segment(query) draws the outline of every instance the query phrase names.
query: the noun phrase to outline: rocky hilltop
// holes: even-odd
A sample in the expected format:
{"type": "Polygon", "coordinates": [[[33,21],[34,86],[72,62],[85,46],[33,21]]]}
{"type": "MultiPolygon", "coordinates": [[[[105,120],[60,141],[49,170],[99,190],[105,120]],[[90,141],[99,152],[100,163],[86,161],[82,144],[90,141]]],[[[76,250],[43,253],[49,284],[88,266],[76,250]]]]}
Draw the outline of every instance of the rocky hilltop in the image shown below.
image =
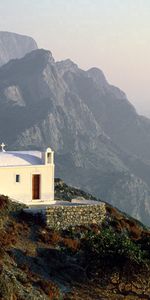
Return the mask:
{"type": "Polygon", "coordinates": [[[122,91],[108,83],[102,71],[96,68],[85,71],[81,70],[75,63],[68,59],[60,62],[55,62],[51,52],[42,49],[38,49],[29,53],[21,59],[11,60],[0,68],[0,138],[7,143],[7,149],[43,149],[50,145],[55,150],[56,166],[56,175],[64,179],[69,183],[92,193],[99,198],[109,202],[149,224],[150,208],[150,163],[149,159],[150,139],[150,121],[143,117],[139,116],[122,91]]]}
{"type": "Polygon", "coordinates": [[[33,50],[37,49],[37,45],[33,38],[26,36],[14,33],[2,31],[0,31],[0,66],[1,66],[9,61],[9,60],[14,59],[20,58],[22,57],[29,52],[30,52],[33,50]]]}
{"type": "MultiPolygon", "coordinates": [[[[136,220],[124,214],[108,204],[106,204],[107,215],[102,225],[90,224],[87,226],[81,226],[71,227],[66,230],[61,230],[57,231],[46,227],[40,214],[34,215],[23,211],[23,205],[12,202],[6,197],[0,195],[0,299],[6,300],[10,299],[25,300],[43,299],[44,300],[84,300],[103,299],[114,300],[149,299],[150,295],[150,256],[149,252],[150,232],[147,228],[136,220]]],[[[61,200],[69,199],[79,197],[84,197],[89,200],[92,196],[80,190],[75,189],[67,185],[61,180],[56,180],[56,196],[61,200]]]]}

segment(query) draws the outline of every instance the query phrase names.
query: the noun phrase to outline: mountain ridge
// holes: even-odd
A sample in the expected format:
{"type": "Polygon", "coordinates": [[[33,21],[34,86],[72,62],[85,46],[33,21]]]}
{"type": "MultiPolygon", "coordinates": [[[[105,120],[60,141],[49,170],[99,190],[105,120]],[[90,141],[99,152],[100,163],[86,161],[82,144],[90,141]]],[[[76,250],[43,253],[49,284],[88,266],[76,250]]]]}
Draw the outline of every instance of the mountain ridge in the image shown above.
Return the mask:
{"type": "Polygon", "coordinates": [[[96,68],[86,71],[82,70],[70,60],[59,62],[55,62],[50,51],[42,49],[38,49],[31,52],[21,59],[12,60],[0,68],[0,103],[1,107],[0,116],[0,134],[2,139],[8,144],[9,148],[16,149],[42,149],[50,145],[56,151],[56,175],[63,178],[69,183],[88,191],[90,191],[98,197],[110,202],[123,209],[127,212],[132,212],[133,216],[137,217],[147,223],[149,223],[150,208],[150,187],[148,177],[149,172],[145,173],[144,168],[149,168],[148,163],[149,136],[150,128],[149,122],[137,114],[134,108],[129,102],[123,92],[117,88],[110,85],[101,71],[96,68]],[[138,123],[140,124],[141,131],[146,129],[145,134],[138,142],[140,146],[135,145],[136,151],[132,151],[132,145],[134,141],[134,132],[136,132],[135,141],[137,143],[139,130],[138,123]],[[123,135],[122,139],[126,137],[126,144],[120,142],[121,138],[119,131],[121,131],[123,135]],[[129,128],[133,135],[130,143],[128,134],[129,128]],[[141,169],[137,167],[140,162],[141,169]],[[131,124],[135,125],[130,128],[131,124]]]}

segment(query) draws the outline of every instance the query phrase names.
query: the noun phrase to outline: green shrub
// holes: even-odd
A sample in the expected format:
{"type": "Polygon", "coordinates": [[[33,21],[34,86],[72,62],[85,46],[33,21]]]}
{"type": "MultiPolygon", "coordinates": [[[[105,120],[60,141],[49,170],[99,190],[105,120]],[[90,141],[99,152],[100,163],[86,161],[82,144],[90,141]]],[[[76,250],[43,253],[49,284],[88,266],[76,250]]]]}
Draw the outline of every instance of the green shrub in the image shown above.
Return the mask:
{"type": "Polygon", "coordinates": [[[104,258],[119,259],[130,259],[130,260],[138,263],[142,263],[144,261],[144,257],[145,253],[141,249],[140,245],[137,244],[131,240],[125,232],[120,234],[120,233],[115,232],[113,229],[109,228],[103,228],[99,234],[95,234],[94,232],[88,232],[85,239],[84,238],[83,245],[84,250],[89,256],[89,253],[93,257],[97,256],[98,257],[104,258]]]}

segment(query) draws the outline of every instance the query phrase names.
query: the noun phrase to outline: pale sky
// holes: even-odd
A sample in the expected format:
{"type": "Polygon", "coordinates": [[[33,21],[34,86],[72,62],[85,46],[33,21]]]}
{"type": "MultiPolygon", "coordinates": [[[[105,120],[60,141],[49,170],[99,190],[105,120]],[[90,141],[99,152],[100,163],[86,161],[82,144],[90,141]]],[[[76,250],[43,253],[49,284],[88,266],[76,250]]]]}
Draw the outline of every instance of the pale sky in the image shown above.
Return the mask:
{"type": "Polygon", "coordinates": [[[150,0],[0,0],[0,30],[4,30],[32,36],[37,42],[39,47],[51,50],[55,59],[58,60],[69,58],[78,64],[81,68],[86,69],[96,66],[103,70],[104,73],[110,83],[119,87],[127,94],[129,101],[133,103],[139,113],[150,116],[150,25],[150,0]]]}

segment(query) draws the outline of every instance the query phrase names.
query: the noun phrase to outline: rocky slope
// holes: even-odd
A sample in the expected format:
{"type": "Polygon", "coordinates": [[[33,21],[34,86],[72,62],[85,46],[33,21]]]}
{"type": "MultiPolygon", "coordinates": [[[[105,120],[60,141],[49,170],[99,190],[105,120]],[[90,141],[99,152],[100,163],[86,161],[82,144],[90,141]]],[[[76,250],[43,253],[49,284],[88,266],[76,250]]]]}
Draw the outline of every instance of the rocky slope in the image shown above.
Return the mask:
{"type": "MultiPolygon", "coordinates": [[[[150,125],[150,120],[144,117],[137,114],[135,108],[131,105],[126,97],[125,93],[113,86],[108,83],[102,71],[96,68],[92,68],[86,72],[82,72],[79,68],[74,72],[69,68],[63,75],[64,79],[70,87],[74,88],[74,90],[79,96],[87,105],[94,116],[96,120],[101,126],[104,131],[113,141],[116,144],[126,152],[137,156],[143,159],[150,159],[150,155],[149,151],[150,145],[150,131],[149,133],[150,125]]],[[[66,61],[60,63],[61,68],[65,69],[64,65],[66,64],[66,61]]]]}
{"type": "Polygon", "coordinates": [[[39,49],[28,54],[22,59],[11,61],[0,68],[0,137],[12,149],[43,149],[49,145],[56,151],[56,176],[62,177],[69,183],[92,193],[98,197],[113,203],[120,208],[149,224],[150,208],[150,172],[148,156],[150,127],[149,121],[137,115],[134,108],[130,104],[122,91],[108,84],[102,72],[94,68],[88,71],[81,70],[72,61],[68,60],[56,63],[50,51],[39,49]],[[121,141],[121,134],[116,134],[120,130],[126,141],[126,148],[121,141]],[[131,148],[135,142],[136,150],[134,154],[131,148]],[[133,138],[126,135],[130,132],[133,138]]]}
{"type": "MultiPolygon", "coordinates": [[[[93,225],[71,228],[66,231],[56,231],[46,228],[39,214],[35,216],[23,211],[23,206],[17,203],[13,203],[6,197],[0,195],[0,299],[7,300],[15,299],[20,300],[32,300],[36,299],[53,300],[81,300],[105,299],[114,300],[149,299],[150,295],[150,257],[149,253],[150,233],[148,229],[134,219],[125,215],[116,209],[107,204],[107,218],[102,226],[93,225]]],[[[61,200],[68,199],[68,195],[73,198],[85,195],[85,199],[90,197],[83,192],[68,186],[60,180],[56,180],[57,194],[61,200]],[[63,197],[61,197],[63,189],[63,197]]]]}
{"type": "Polygon", "coordinates": [[[9,60],[14,59],[20,58],[22,57],[29,52],[33,51],[33,50],[37,49],[37,45],[35,41],[30,37],[14,33],[2,31],[0,31],[0,66],[1,66],[9,61],[9,60]]]}

